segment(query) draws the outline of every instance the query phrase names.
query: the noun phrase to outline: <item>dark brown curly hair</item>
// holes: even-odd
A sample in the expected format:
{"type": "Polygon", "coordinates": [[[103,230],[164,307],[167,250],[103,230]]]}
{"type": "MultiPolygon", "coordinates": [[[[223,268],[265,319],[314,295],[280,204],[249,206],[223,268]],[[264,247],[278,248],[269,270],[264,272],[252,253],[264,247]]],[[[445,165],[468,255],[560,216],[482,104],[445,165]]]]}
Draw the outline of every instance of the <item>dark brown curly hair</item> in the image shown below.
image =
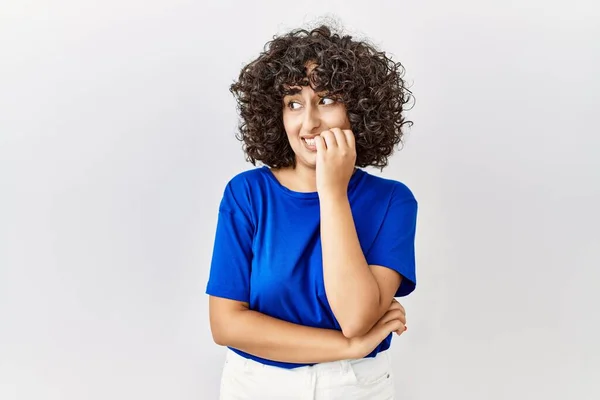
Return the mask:
{"type": "Polygon", "coordinates": [[[365,41],[353,40],[352,36],[334,33],[326,24],[310,31],[303,29],[294,30],[267,43],[261,55],[241,70],[238,80],[231,85],[230,90],[236,99],[241,119],[237,139],[242,142],[247,161],[254,165],[259,161],[272,168],[295,166],[295,156],[283,127],[283,97],[298,91],[297,87],[310,85],[318,93],[324,92],[344,103],[356,141],[356,167],[374,166],[382,169],[388,165],[388,160],[397,145],[402,142],[404,126],[414,124],[406,120],[403,112],[413,96],[402,78],[405,68],[398,62],[394,62],[384,53],[365,41]],[[314,63],[316,66],[307,77],[308,63],[314,63]]]}

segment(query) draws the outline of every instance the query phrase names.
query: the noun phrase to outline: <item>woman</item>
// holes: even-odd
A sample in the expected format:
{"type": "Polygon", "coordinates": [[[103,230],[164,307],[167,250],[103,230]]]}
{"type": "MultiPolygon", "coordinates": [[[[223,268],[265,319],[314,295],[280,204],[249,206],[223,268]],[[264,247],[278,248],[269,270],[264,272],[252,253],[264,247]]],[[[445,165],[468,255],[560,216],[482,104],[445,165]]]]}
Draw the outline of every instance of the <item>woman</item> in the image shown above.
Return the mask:
{"type": "Polygon", "coordinates": [[[401,77],[401,66],[367,43],[333,33],[326,25],[311,31],[297,30],[271,40],[258,58],[246,66],[230,89],[237,99],[242,120],[239,136],[249,162],[265,165],[242,172],[228,182],[221,200],[208,286],[211,331],[216,344],[228,347],[221,385],[221,399],[393,399],[394,387],[388,350],[393,332],[400,334],[407,328],[404,308],[393,298],[408,295],[416,288],[414,245],[417,203],[410,189],[400,182],[371,175],[360,168],[371,166],[384,168],[396,145],[401,142],[406,121],[403,112],[411,96],[401,77]]]}

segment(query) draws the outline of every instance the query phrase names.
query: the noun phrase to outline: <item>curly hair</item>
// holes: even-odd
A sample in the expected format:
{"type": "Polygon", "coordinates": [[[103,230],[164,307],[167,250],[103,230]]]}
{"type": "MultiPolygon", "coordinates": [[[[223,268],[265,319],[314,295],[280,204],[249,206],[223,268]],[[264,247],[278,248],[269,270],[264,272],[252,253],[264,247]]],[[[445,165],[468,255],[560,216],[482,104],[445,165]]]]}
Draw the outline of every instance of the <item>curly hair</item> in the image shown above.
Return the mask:
{"type": "Polygon", "coordinates": [[[325,92],[343,102],[346,108],[351,127],[356,137],[356,167],[374,166],[382,169],[388,165],[388,160],[397,145],[402,143],[405,125],[412,126],[412,121],[407,121],[403,113],[405,106],[413,97],[402,78],[405,69],[400,63],[392,61],[387,55],[364,41],[353,40],[352,36],[333,33],[326,24],[312,30],[298,29],[268,41],[259,57],[244,67],[230,89],[236,100],[241,119],[236,138],[242,142],[247,161],[255,165],[257,160],[272,168],[295,166],[295,156],[285,132],[282,115],[284,96],[298,92],[297,87],[310,85],[317,93],[325,92]],[[308,63],[317,64],[308,75],[308,63]]]}

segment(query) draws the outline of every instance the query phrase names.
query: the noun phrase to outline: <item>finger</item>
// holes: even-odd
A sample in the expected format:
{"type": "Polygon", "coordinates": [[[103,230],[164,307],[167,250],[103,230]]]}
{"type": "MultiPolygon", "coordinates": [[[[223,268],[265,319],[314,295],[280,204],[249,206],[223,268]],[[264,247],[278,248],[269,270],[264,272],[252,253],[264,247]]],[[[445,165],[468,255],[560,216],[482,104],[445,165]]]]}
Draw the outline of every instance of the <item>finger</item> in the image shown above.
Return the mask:
{"type": "Polygon", "coordinates": [[[400,335],[406,331],[407,329],[407,327],[405,323],[403,327],[403,328],[400,329],[394,332],[397,333],[399,335],[400,335]]]}
{"type": "Polygon", "coordinates": [[[326,145],[323,138],[321,136],[317,136],[313,139],[315,140],[315,144],[317,151],[317,153],[323,153],[326,149],[326,145]]]}
{"type": "Polygon", "coordinates": [[[398,302],[394,297],[392,301],[392,306],[390,306],[391,309],[392,307],[393,306],[401,309],[405,313],[406,313],[405,309],[402,305],[402,304],[398,302]]]}
{"type": "Polygon", "coordinates": [[[394,332],[399,336],[407,330],[407,326],[405,325],[403,329],[400,329],[398,330],[394,332]]]}
{"type": "Polygon", "coordinates": [[[321,137],[323,138],[326,145],[327,149],[332,149],[337,147],[336,139],[334,133],[330,130],[328,130],[321,133],[321,137]]]}
{"type": "Polygon", "coordinates": [[[401,303],[398,303],[398,304],[400,308],[403,312],[405,315],[406,313],[406,311],[404,307],[401,303]]]}
{"type": "Polygon", "coordinates": [[[405,329],[405,325],[400,321],[396,320],[392,320],[384,325],[384,327],[388,333],[396,332],[398,331],[403,332],[405,329]]]}
{"type": "Polygon", "coordinates": [[[397,309],[387,310],[386,312],[380,320],[387,321],[394,318],[399,318],[399,317],[404,315],[401,310],[397,309]]]}
{"type": "Polygon", "coordinates": [[[405,324],[406,324],[407,318],[406,320],[406,315],[400,310],[396,310],[390,317],[398,319],[405,324]]]}
{"type": "Polygon", "coordinates": [[[350,148],[354,149],[355,147],[355,136],[352,130],[343,130],[346,140],[346,142],[350,148]]]}
{"type": "Polygon", "coordinates": [[[402,323],[406,323],[406,316],[399,310],[394,310],[386,313],[381,320],[382,323],[386,323],[392,320],[396,319],[402,322],[402,323]]]}
{"type": "Polygon", "coordinates": [[[394,304],[390,305],[390,306],[386,312],[388,312],[394,310],[398,310],[402,312],[403,312],[402,307],[401,309],[400,305],[397,304],[394,304]]]}
{"type": "Polygon", "coordinates": [[[392,303],[388,309],[387,311],[398,310],[403,314],[405,315],[406,313],[404,309],[401,304],[397,303],[392,303]]]}
{"type": "Polygon", "coordinates": [[[401,322],[397,320],[393,320],[383,325],[379,325],[374,328],[369,334],[374,336],[379,343],[380,342],[387,338],[390,334],[398,330],[403,330],[403,326],[401,322]]]}
{"type": "Polygon", "coordinates": [[[392,301],[390,304],[389,309],[402,309],[402,308],[401,304],[395,301],[392,301]]]}
{"type": "Polygon", "coordinates": [[[334,134],[338,147],[342,148],[346,148],[349,146],[348,145],[345,133],[339,128],[333,128],[329,130],[334,134]]]}
{"type": "Polygon", "coordinates": [[[407,322],[407,320],[406,318],[403,314],[402,316],[398,318],[405,326],[407,322]]]}

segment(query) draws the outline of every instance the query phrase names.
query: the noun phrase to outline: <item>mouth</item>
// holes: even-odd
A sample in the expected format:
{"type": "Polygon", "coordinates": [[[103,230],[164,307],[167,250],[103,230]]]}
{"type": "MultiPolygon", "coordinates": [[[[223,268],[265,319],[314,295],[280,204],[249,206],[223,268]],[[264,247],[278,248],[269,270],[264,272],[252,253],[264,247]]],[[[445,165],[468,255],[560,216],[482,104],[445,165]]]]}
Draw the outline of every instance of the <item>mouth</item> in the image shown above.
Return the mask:
{"type": "Polygon", "coordinates": [[[314,137],[310,138],[306,138],[306,137],[301,139],[305,147],[310,151],[314,152],[317,151],[314,137]]]}

